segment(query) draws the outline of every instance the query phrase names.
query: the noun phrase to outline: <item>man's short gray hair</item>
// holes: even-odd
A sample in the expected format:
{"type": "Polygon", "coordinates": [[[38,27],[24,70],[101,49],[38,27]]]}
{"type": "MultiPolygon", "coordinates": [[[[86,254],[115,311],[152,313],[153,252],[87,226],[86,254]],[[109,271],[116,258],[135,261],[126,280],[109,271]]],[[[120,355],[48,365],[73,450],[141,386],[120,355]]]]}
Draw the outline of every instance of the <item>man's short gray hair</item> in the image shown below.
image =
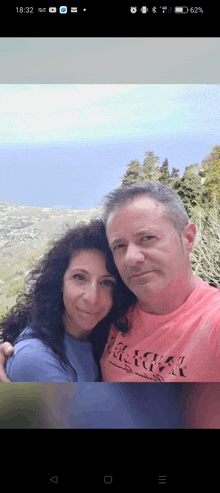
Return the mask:
{"type": "Polygon", "coordinates": [[[146,196],[155,200],[164,206],[166,219],[176,228],[180,237],[182,232],[189,222],[189,217],[182,201],[177,193],[169,187],[159,183],[153,182],[142,182],[142,183],[131,185],[124,185],[107,194],[103,199],[104,203],[104,211],[103,218],[105,226],[106,226],[109,215],[120,207],[133,200],[142,196],[146,196]]]}

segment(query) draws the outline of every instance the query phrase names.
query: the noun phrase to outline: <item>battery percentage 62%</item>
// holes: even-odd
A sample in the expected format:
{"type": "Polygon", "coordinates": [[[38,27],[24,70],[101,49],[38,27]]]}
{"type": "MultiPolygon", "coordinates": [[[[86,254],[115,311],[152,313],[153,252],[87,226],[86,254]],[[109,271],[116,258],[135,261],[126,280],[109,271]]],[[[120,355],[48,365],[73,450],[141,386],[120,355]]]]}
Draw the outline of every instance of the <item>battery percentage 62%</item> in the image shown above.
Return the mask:
{"type": "Polygon", "coordinates": [[[191,13],[203,13],[203,11],[204,13],[203,8],[199,7],[191,7],[190,10],[191,13]]]}

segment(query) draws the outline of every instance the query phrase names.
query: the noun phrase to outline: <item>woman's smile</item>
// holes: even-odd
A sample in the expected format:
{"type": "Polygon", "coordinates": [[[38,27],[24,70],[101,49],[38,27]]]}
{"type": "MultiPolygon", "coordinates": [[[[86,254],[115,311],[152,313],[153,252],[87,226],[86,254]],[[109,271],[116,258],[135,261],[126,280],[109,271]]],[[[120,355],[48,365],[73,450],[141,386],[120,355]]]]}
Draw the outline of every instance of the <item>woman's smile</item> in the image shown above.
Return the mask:
{"type": "Polygon", "coordinates": [[[90,315],[99,315],[100,311],[98,312],[91,312],[85,311],[81,309],[76,307],[77,309],[78,310],[82,312],[83,313],[90,315]]]}

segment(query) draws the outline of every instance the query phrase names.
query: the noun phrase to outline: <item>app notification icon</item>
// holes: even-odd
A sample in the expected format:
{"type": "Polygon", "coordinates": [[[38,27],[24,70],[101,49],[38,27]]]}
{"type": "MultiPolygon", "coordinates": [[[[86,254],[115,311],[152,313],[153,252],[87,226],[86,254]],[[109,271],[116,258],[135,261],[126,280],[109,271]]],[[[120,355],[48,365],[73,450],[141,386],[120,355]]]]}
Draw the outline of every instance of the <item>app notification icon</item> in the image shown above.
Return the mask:
{"type": "Polygon", "coordinates": [[[59,12],[62,14],[67,13],[67,7],[66,6],[62,6],[59,8],[59,12]]]}

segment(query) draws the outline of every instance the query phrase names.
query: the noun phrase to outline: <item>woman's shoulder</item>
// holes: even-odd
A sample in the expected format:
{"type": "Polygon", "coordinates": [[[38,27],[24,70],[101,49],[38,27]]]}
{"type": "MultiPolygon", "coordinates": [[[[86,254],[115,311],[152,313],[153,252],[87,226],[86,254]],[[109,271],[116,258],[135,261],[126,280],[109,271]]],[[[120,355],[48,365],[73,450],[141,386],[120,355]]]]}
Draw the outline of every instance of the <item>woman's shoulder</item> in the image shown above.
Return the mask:
{"type": "Polygon", "coordinates": [[[22,357],[22,361],[28,363],[29,360],[33,362],[34,361],[38,362],[42,361],[46,358],[47,361],[51,360],[57,360],[57,357],[52,348],[41,339],[36,336],[33,331],[32,327],[28,326],[21,332],[14,342],[14,354],[7,359],[11,362],[15,362],[19,365],[19,361],[22,357]]]}
{"type": "Polygon", "coordinates": [[[23,348],[27,347],[31,347],[31,348],[39,346],[40,347],[45,347],[44,343],[39,338],[35,337],[35,336],[31,327],[29,326],[24,329],[23,330],[15,340],[14,343],[14,354],[15,354],[20,350],[23,348]]]}
{"type": "MultiPolygon", "coordinates": [[[[40,340],[36,338],[32,337],[20,340],[18,339],[14,347],[14,354],[8,358],[6,365],[6,372],[8,377],[15,382],[66,382],[74,381],[74,375],[62,368],[58,357],[50,347],[46,345],[40,340]]],[[[26,328],[20,335],[19,337],[28,336],[29,332],[26,328]]]]}

